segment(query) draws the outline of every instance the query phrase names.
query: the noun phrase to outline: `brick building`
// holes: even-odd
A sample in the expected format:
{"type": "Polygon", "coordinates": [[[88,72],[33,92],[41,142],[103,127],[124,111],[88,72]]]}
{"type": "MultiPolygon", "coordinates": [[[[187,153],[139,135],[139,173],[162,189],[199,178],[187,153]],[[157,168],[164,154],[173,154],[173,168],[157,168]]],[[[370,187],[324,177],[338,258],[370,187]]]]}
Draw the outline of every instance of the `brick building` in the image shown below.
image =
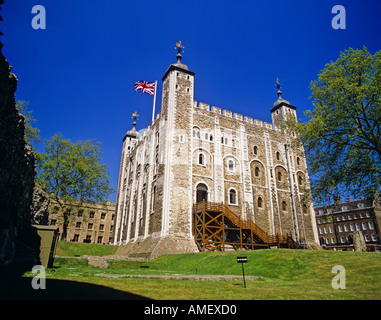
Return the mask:
{"type": "Polygon", "coordinates": [[[354,250],[354,233],[358,233],[360,237],[363,237],[367,250],[379,250],[380,248],[381,209],[379,201],[361,200],[352,201],[348,199],[343,204],[336,200],[334,205],[315,208],[316,223],[318,230],[320,244],[326,249],[341,250],[354,250]]]}
{"type": "Polygon", "coordinates": [[[108,201],[105,203],[101,203],[86,201],[82,203],[78,202],[72,205],[70,216],[68,224],[66,238],[63,234],[63,215],[61,209],[57,203],[52,202],[49,207],[50,211],[49,218],[49,225],[59,226],[59,240],[64,241],[89,243],[108,244],[112,243],[113,239],[115,208],[115,203],[108,201]]]}
{"type": "Polygon", "coordinates": [[[197,251],[192,232],[192,208],[194,203],[204,200],[223,203],[233,212],[243,219],[252,221],[271,235],[288,234],[300,244],[318,243],[313,205],[304,201],[304,195],[310,188],[306,162],[303,148],[294,148],[292,142],[295,136],[286,134],[279,126],[289,114],[296,117],[296,108],[281,97],[280,84],[278,88],[278,98],[270,109],[273,123],[267,123],[204,103],[194,101],[194,73],[183,63],[179,52],[177,63],[171,64],[162,79],[163,83],[161,109],[142,136],[135,130],[136,121],[124,137],[117,196],[116,225],[114,244],[127,245],[125,252],[134,252],[135,257],[153,257],[163,253],[192,252],[197,251]]]}

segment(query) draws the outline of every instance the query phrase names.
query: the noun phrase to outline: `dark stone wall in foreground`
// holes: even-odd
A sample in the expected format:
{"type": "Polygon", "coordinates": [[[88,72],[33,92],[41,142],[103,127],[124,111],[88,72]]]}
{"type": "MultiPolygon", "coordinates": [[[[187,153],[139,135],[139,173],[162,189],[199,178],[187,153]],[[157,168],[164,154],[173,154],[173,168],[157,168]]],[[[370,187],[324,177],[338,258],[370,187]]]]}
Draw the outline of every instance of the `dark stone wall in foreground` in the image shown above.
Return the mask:
{"type": "Polygon", "coordinates": [[[39,263],[39,246],[40,240],[35,229],[31,227],[31,207],[33,196],[34,180],[35,174],[34,155],[30,147],[26,145],[24,138],[25,130],[24,119],[17,110],[14,94],[17,87],[17,80],[15,75],[11,73],[11,69],[1,50],[3,46],[0,41],[0,266],[11,265],[15,264],[27,266],[32,266],[39,263]]]}

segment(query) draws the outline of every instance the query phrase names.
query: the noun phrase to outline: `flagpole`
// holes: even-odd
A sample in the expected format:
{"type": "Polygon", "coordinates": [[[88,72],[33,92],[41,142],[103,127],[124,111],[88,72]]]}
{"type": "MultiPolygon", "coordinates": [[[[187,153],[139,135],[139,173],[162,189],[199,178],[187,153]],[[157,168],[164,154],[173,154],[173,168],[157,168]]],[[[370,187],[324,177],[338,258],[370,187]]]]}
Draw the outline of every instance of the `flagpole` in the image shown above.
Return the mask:
{"type": "Polygon", "coordinates": [[[155,115],[155,111],[156,97],[157,85],[157,81],[155,81],[155,87],[154,96],[153,107],[152,118],[152,122],[154,119],[155,115]]]}

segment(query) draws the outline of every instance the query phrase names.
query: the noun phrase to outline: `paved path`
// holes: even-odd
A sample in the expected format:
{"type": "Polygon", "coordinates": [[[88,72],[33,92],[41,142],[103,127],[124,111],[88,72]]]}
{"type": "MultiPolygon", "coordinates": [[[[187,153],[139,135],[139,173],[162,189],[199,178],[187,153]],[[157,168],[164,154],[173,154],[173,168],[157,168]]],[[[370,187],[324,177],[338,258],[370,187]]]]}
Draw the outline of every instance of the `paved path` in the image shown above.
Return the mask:
{"type": "MultiPolygon", "coordinates": [[[[139,275],[117,274],[95,274],[95,276],[110,278],[136,277],[139,278],[148,278],[171,279],[181,279],[204,280],[211,280],[215,281],[226,280],[243,280],[242,276],[232,275],[183,275],[179,274],[167,275],[139,275]]],[[[255,281],[262,280],[262,277],[250,276],[245,276],[245,280],[250,281],[255,281]]]]}

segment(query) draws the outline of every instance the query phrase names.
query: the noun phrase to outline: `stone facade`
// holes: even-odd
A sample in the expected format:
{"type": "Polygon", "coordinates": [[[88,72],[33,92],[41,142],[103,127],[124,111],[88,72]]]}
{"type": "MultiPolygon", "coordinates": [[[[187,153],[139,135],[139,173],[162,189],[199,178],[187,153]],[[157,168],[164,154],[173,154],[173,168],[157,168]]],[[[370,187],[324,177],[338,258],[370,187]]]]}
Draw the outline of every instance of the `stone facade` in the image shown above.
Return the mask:
{"type": "Polygon", "coordinates": [[[235,213],[246,219],[250,219],[270,234],[289,234],[301,244],[317,243],[317,234],[312,203],[303,203],[303,196],[310,187],[305,157],[303,148],[292,147],[293,136],[285,134],[279,126],[288,114],[296,116],[296,108],[280,96],[271,110],[273,123],[267,123],[204,103],[194,101],[194,74],[179,60],[171,65],[164,76],[161,110],[141,137],[134,128],[124,136],[117,198],[115,244],[126,244],[119,250],[150,258],[162,253],[187,252],[197,251],[192,234],[192,205],[203,199],[214,202],[223,202],[235,213]]]}
{"type": "Polygon", "coordinates": [[[52,201],[49,206],[49,225],[55,226],[59,226],[59,240],[64,241],[89,243],[108,244],[112,243],[113,239],[114,226],[115,204],[109,201],[105,203],[100,203],[89,201],[80,202],[78,201],[71,206],[71,211],[68,223],[66,238],[63,235],[63,225],[64,221],[63,217],[62,210],[58,204],[52,201]]]}

